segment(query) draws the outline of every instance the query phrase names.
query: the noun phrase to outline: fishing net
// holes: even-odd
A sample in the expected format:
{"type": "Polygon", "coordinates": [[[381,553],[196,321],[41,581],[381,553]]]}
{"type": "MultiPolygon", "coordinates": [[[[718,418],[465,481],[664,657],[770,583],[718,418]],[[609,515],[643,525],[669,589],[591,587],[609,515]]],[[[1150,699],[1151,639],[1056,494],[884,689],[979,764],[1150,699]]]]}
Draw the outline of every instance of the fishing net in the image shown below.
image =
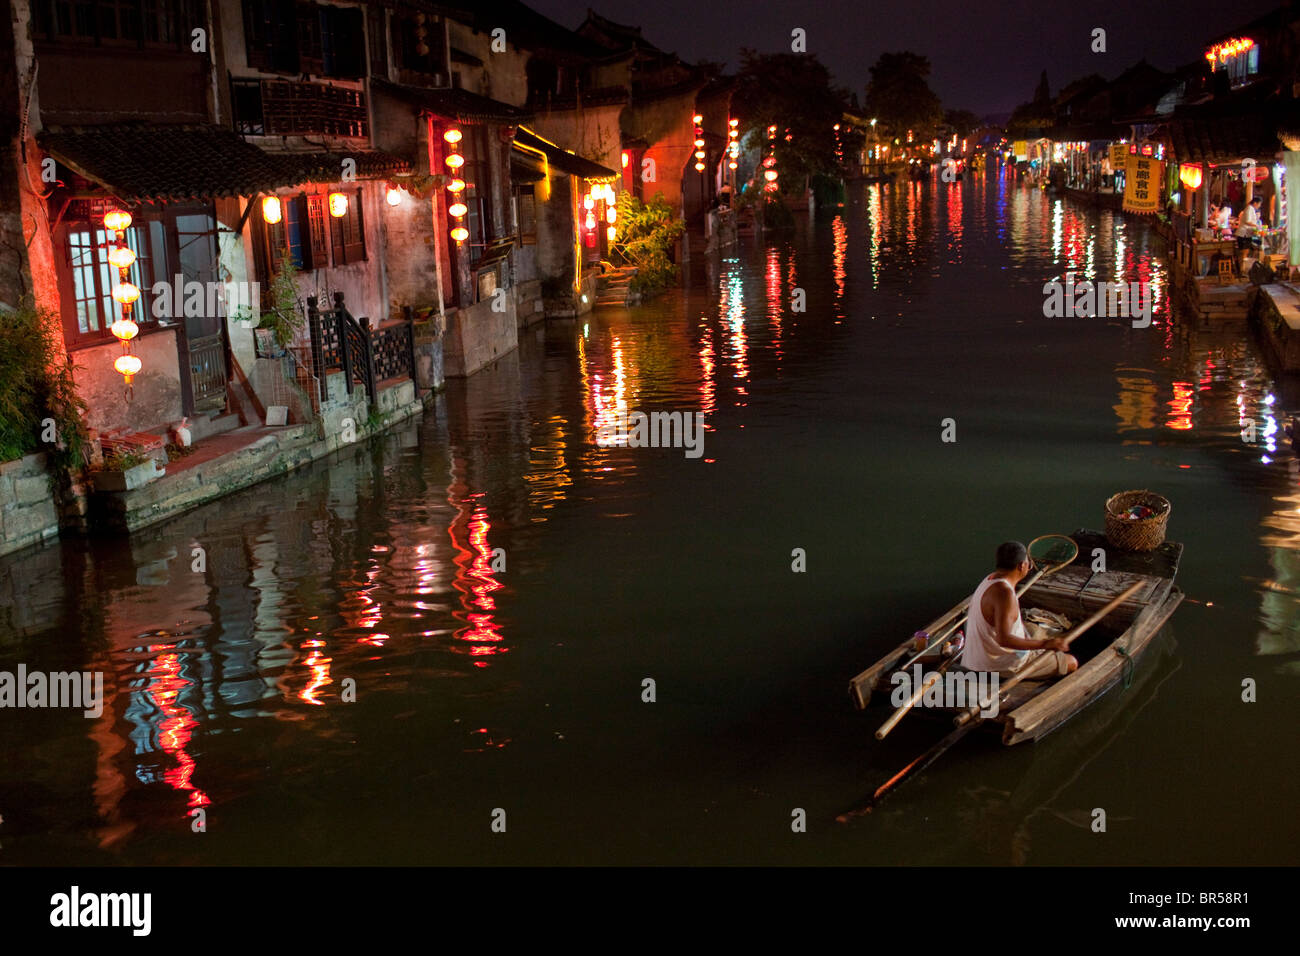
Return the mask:
{"type": "Polygon", "coordinates": [[[1044,535],[1033,540],[1028,546],[1028,553],[1035,567],[1039,569],[1064,565],[1070,563],[1078,555],[1078,546],[1070,537],[1062,535],[1044,535]]]}

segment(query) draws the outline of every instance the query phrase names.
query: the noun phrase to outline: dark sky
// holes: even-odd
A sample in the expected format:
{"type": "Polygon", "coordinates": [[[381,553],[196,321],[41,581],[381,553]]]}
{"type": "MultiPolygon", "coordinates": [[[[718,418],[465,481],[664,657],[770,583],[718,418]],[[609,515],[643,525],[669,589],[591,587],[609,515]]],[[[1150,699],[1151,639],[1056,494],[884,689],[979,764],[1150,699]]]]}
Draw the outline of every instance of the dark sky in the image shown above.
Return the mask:
{"type": "MultiPolygon", "coordinates": [[[[1095,72],[1110,79],[1142,58],[1167,71],[1203,55],[1206,42],[1282,5],[1278,0],[1181,0],[1161,3],[1148,0],[1101,0],[1084,4],[1068,0],[1006,0],[1002,2],[964,2],[960,0],[887,0],[811,0],[803,3],[784,0],[598,0],[593,10],[614,21],[641,26],[646,39],[687,59],[725,60],[734,69],[742,45],[766,52],[790,51],[790,31],[799,26],[807,31],[808,49],[830,68],[839,83],[863,95],[869,68],[881,52],[908,49],[928,56],[933,66],[931,84],[947,108],[968,108],[980,114],[1008,112],[1031,96],[1041,70],[1046,69],[1053,93],[1070,80],[1095,72]],[[1107,30],[1107,54],[1094,54],[1089,50],[1094,27],[1107,30]]],[[[582,0],[525,0],[530,6],[572,29],[584,21],[589,3],[582,0]]]]}

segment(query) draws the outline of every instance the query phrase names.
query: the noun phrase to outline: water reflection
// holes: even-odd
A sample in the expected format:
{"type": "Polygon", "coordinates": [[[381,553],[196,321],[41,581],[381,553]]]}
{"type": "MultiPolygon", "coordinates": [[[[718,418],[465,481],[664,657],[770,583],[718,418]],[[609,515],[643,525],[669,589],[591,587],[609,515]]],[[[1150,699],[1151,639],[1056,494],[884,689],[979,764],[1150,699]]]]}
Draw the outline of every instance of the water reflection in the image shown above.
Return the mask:
{"type": "MultiPolygon", "coordinates": [[[[773,699],[816,709],[792,687],[815,655],[760,619],[810,615],[809,633],[859,641],[861,583],[781,606],[770,580],[753,570],[750,591],[691,573],[645,602],[621,604],[624,594],[711,549],[719,567],[750,560],[762,547],[733,544],[747,522],[784,541],[786,519],[829,540],[854,521],[860,573],[909,560],[910,539],[887,522],[962,504],[955,458],[896,463],[900,430],[925,434],[953,406],[1013,427],[1026,459],[1060,461],[1059,430],[1088,425],[1077,459],[1106,458],[1086,487],[1120,490],[1134,461],[1162,480],[1194,462],[1202,481],[1265,513],[1258,528],[1242,517],[1233,531],[1251,541],[1266,580],[1243,586],[1252,619],[1236,632],[1288,676],[1300,651],[1300,472],[1280,429],[1283,395],[1246,336],[1200,333],[1172,322],[1162,246],[1143,225],[1020,187],[1001,168],[957,183],[854,186],[845,205],[794,238],[730,250],[684,291],[636,311],[610,310],[522,333],[522,348],[470,382],[454,384],[419,424],[121,542],[66,542],[0,566],[0,666],[70,658],[107,670],[105,715],[82,726],[0,724],[0,742],[16,773],[39,782],[26,809],[35,820],[41,802],[80,801],[85,829],[67,842],[147,862],[160,835],[192,809],[218,804],[232,815],[279,799],[319,808],[320,778],[345,773],[348,786],[383,786],[419,753],[445,790],[411,800],[447,800],[490,760],[519,759],[549,809],[569,798],[566,787],[606,784],[623,758],[586,754],[581,780],[551,771],[560,709],[675,665],[708,684],[742,646],[776,683],[757,701],[729,688],[700,722],[673,728],[684,788],[715,786],[704,767],[769,764],[718,753],[714,722],[746,728],[773,699]],[[1151,283],[1155,316],[1150,330],[1103,322],[1041,323],[1041,284],[1070,270],[1079,280],[1151,283]],[[721,489],[674,457],[601,435],[630,410],[703,410],[711,456],[733,469],[721,489]],[[1014,346],[1044,357],[1038,381],[1079,383],[1060,421],[1016,417],[1025,395],[990,369],[1014,346]],[[708,615],[742,615],[752,605],[763,610],[731,633],[708,615]],[[580,664],[560,657],[561,643],[587,640],[580,664]],[[192,548],[202,545],[207,568],[191,571],[192,548]],[[815,617],[838,602],[844,621],[815,617]],[[705,619],[715,628],[703,641],[692,628],[705,619]],[[351,678],[366,706],[346,702],[351,678]]],[[[818,711],[828,781],[848,771],[862,728],[818,711]]],[[[1033,859],[1043,859],[1041,801],[1016,800],[1004,828],[1028,859],[1028,820],[1035,821],[1033,859]]],[[[650,733],[617,706],[570,720],[618,741],[650,733]]],[[[1189,507],[1178,530],[1204,556],[1218,544],[1189,507]]],[[[329,822],[383,832],[353,815],[343,783],[329,822]]],[[[760,754],[786,731],[776,722],[740,744],[760,754]]],[[[47,851],[44,820],[23,835],[31,860],[47,851]]],[[[1053,469],[1041,486],[1069,484],[1053,469]]]]}

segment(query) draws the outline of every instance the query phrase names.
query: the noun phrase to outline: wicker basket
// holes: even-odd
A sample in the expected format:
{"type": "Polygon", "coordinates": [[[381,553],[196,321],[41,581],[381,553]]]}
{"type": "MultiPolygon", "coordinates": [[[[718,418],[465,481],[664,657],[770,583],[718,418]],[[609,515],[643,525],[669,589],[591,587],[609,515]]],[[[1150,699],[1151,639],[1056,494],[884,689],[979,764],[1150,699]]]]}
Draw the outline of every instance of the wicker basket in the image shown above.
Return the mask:
{"type": "Polygon", "coordinates": [[[1105,535],[1108,543],[1121,550],[1144,552],[1155,550],[1164,542],[1168,518],[1171,511],[1171,503],[1161,495],[1145,490],[1132,490],[1119,493],[1107,500],[1105,508],[1105,535]],[[1146,518],[1132,519],[1124,517],[1125,513],[1136,505],[1143,505],[1154,510],[1154,514],[1146,518]]]}

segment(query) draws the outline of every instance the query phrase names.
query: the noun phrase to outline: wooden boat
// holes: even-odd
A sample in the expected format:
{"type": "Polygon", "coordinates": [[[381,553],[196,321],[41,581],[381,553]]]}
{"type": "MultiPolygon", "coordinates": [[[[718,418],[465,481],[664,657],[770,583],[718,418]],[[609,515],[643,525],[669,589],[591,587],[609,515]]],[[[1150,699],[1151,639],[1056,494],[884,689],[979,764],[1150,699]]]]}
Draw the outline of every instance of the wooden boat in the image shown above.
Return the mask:
{"type": "MultiPolygon", "coordinates": [[[[1074,673],[1047,681],[1021,681],[1007,691],[996,715],[986,720],[984,726],[1001,728],[1002,743],[1009,746],[1046,736],[1121,682],[1131,682],[1133,668],[1140,667],[1142,655],[1185,596],[1174,584],[1183,545],[1169,541],[1150,553],[1125,552],[1111,547],[1098,531],[1080,530],[1071,535],[1080,548],[1077,562],[1035,582],[1020,599],[1023,614],[1035,608],[1072,618],[1076,622],[1098,610],[1138,581],[1143,586],[1070,647],[1080,664],[1074,673]],[[1106,572],[1091,573],[1096,548],[1104,552],[1106,572]]],[[[891,692],[893,673],[915,653],[911,638],[852,679],[849,693],[859,709],[866,709],[875,690],[891,692]]],[[[925,627],[933,635],[967,611],[969,596],[925,627]]],[[[958,709],[917,707],[919,712],[954,717],[958,709]]]]}

